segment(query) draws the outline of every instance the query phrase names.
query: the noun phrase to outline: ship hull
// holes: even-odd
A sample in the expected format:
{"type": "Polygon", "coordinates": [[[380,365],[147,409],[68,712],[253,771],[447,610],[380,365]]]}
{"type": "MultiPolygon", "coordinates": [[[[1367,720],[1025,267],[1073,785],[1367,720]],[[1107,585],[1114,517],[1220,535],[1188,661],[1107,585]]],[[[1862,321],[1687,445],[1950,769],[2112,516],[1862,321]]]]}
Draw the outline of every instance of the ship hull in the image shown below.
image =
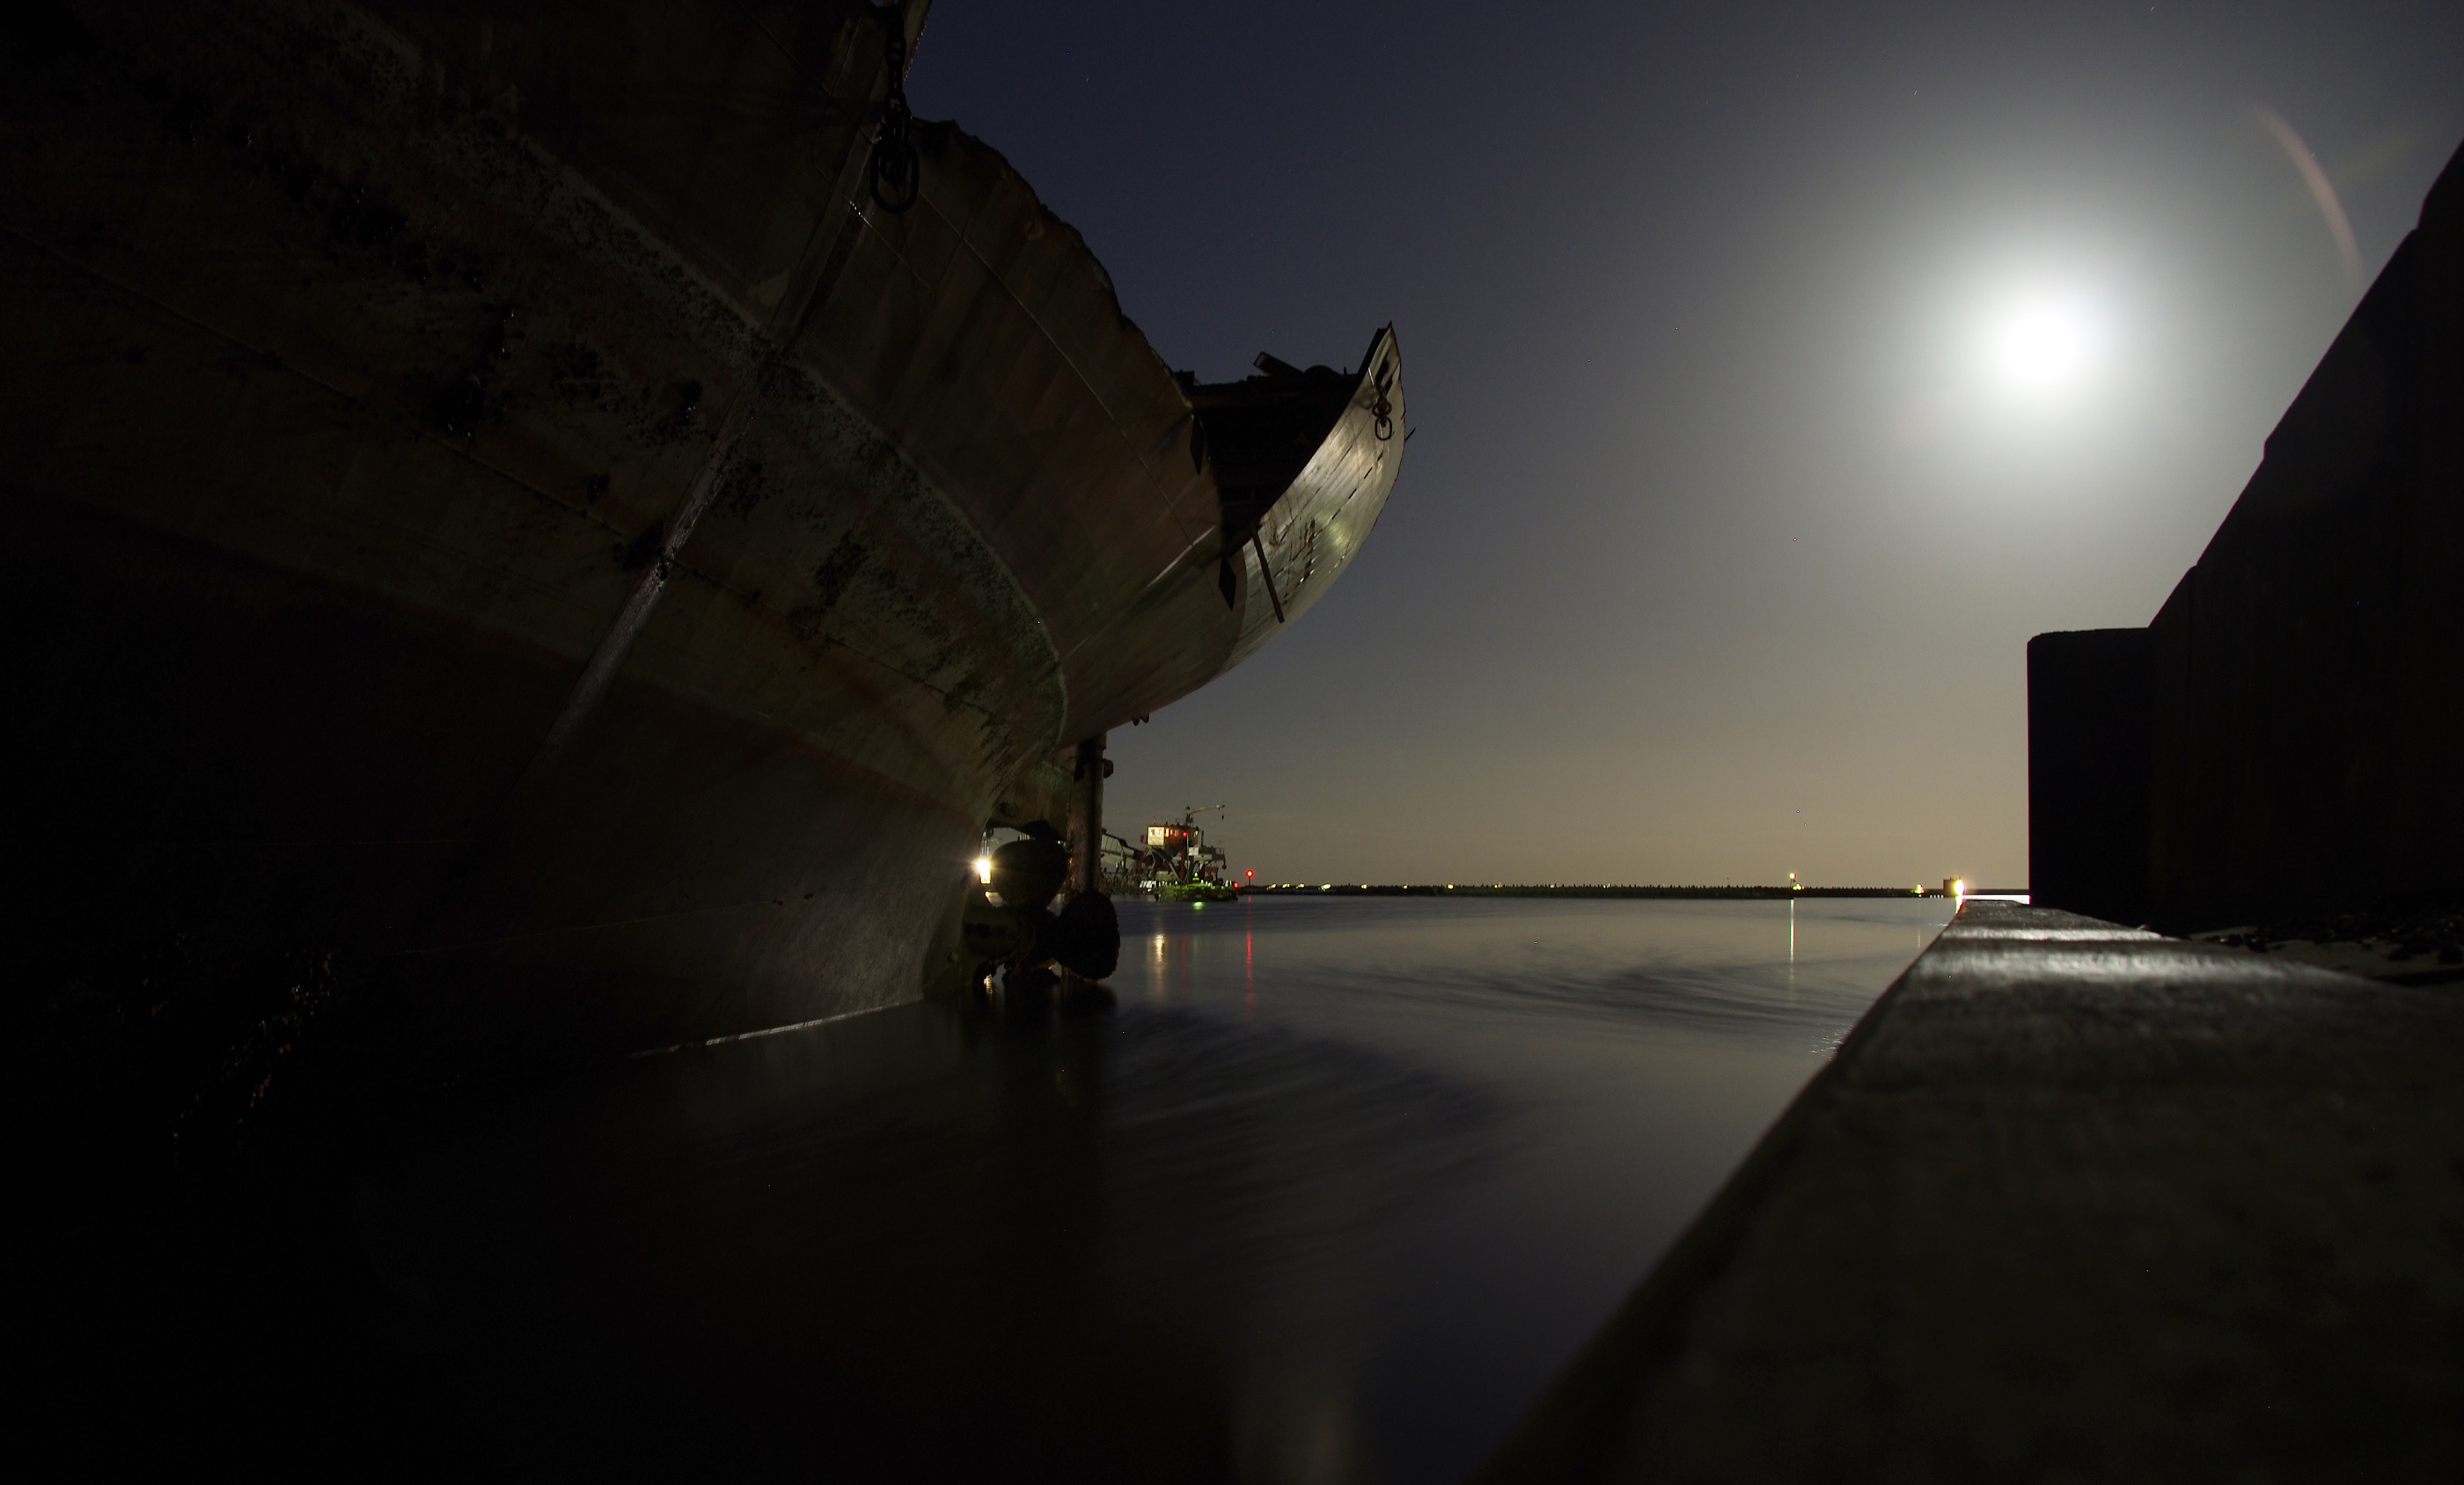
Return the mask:
{"type": "MultiPolygon", "coordinates": [[[[584,1059],[778,1025],[911,997],[924,981],[923,953],[979,829],[963,809],[796,738],[641,686],[619,686],[548,783],[499,824],[501,842],[473,868],[474,830],[536,742],[515,721],[545,722],[572,679],[567,665],[432,617],[390,611],[352,593],[192,553],[161,552],[156,580],[116,590],[143,535],[87,529],[110,542],[110,563],[59,562],[21,591],[11,621],[60,668],[112,677],[111,705],[55,709],[36,721],[62,749],[45,755],[43,797],[17,814],[26,877],[16,904],[65,974],[174,934],[187,969],[205,977],[249,973],[267,953],[384,957],[385,1031],[407,1077],[451,1076],[554,1056],[584,1059]],[[150,740],[181,739],[169,767],[150,740]],[[439,911],[458,865],[470,878],[439,911]]],[[[69,535],[20,511],[9,533],[62,553],[69,535]]]]}
{"type": "Polygon", "coordinates": [[[1221,510],[1189,406],[1081,243],[990,150],[949,127],[923,134],[923,199],[895,215],[867,197],[863,169],[886,70],[877,15],[853,2],[775,13],[741,5],[356,9],[265,3],[160,14],[146,7],[69,6],[18,54],[5,112],[5,520],[17,754],[28,762],[18,935],[36,975],[131,1037],[240,1015],[249,978],[304,958],[354,968],[325,1034],[360,1083],[428,1080],[739,1035],[911,999],[952,966],[966,863],[986,819],[1059,819],[1055,750],[1184,695],[1253,646],[1255,558],[1221,596],[1221,510]]]}

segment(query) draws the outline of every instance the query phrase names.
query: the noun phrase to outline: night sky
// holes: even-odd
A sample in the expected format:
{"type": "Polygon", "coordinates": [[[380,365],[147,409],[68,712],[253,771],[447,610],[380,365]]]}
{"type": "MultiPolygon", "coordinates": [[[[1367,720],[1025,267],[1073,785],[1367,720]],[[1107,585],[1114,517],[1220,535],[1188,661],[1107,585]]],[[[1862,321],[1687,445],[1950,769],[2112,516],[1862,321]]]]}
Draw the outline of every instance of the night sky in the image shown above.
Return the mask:
{"type": "Polygon", "coordinates": [[[1116,732],[1108,821],[1123,834],[1178,805],[1224,803],[1233,864],[1270,880],[1893,884],[2026,881],[2024,642],[2036,631],[2146,622],[2258,462],[2262,440],[2404,231],[2464,130],[2464,5],[1048,5],[937,0],[910,83],[918,116],[954,119],[1001,150],[1110,268],[1126,310],[1171,364],[1229,380],[1262,348],[1296,363],[1353,364],[1379,323],[1397,323],[1415,433],[1396,493],[1362,557],[1312,612],[1242,667],[1138,728],[1116,732]]]}

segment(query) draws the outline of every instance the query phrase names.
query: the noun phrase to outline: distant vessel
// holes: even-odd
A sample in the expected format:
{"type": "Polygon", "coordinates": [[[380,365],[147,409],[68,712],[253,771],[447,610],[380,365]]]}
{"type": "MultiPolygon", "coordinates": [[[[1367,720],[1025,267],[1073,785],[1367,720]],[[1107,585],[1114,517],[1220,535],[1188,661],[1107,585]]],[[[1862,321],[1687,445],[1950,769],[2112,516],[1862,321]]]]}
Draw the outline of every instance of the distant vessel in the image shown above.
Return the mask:
{"type": "Polygon", "coordinates": [[[1223,806],[1186,808],[1177,821],[1148,825],[1145,834],[1145,877],[1139,884],[1157,899],[1170,902],[1217,902],[1236,900],[1240,892],[1237,884],[1228,880],[1227,854],[1221,847],[1208,844],[1196,818],[1223,806]]]}
{"type": "Polygon", "coordinates": [[[1364,542],[1395,483],[1406,432],[1396,337],[1379,330],[1353,371],[1283,365],[1225,385],[1172,373],[1122,312],[1104,270],[996,152],[952,125],[909,121],[898,84],[926,7],[627,2],[487,14],[409,0],[160,7],[99,0],[54,8],[7,58],[0,247],[10,265],[5,492],[13,721],[21,860],[41,863],[11,947],[64,995],[109,1003],[115,1026],[229,1023],[265,965],[328,965],[358,1064],[379,1082],[627,1052],[777,1027],[912,998],[957,962],[973,848],[987,822],[1068,827],[1073,775],[1105,734],[1221,675],[1313,603],[1364,542]]]}

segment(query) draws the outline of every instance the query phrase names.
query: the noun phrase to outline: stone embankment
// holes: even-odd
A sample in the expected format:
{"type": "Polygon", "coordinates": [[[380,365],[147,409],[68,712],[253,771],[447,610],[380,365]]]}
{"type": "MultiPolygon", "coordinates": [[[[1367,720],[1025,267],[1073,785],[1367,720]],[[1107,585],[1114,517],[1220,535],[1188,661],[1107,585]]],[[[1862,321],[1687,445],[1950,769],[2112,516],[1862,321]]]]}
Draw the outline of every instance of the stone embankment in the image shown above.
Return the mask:
{"type": "Polygon", "coordinates": [[[1711,1204],[1481,1475],[1483,1481],[2450,1478],[2464,1453],[2464,993],[2366,980],[2238,948],[2175,939],[2053,910],[1972,900],[1874,1008],[1711,1204]]]}

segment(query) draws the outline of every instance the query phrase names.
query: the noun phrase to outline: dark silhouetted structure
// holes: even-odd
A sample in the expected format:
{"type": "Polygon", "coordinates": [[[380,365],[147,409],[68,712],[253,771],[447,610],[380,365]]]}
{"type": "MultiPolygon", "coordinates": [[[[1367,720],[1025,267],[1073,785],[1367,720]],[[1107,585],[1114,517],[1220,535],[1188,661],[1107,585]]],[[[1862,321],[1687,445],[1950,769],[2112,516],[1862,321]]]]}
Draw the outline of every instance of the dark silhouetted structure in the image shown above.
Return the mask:
{"type": "Polygon", "coordinates": [[[1378,330],[1353,371],[1273,371],[1223,387],[1177,378],[1126,315],[1097,260],[998,152],[953,125],[912,120],[902,89],[926,6],[827,0],[769,11],[736,0],[483,9],[418,0],[180,9],[84,0],[36,8],[0,38],[0,249],[11,288],[0,325],[0,539],[23,577],[2,599],[20,793],[11,836],[36,870],[11,903],[10,942],[62,1036],[41,1045],[46,1108],[114,1096],[116,1069],[186,1059],[209,1071],[159,1075],[175,1105],[199,1077],[259,1098],[271,1074],[234,1047],[311,1045],[349,1090],[519,1070],[790,1026],[902,1001],[961,978],[970,859],[985,826],[1065,822],[1073,749],[1196,689],[1285,630],[1350,564],[1385,504],[1408,436],[1395,335],[1378,330]],[[297,998],[335,1008],[304,1039],[297,998]],[[1241,457],[1228,496],[1213,448],[1241,457]]]}
{"type": "Polygon", "coordinates": [[[2464,880],[2464,612],[2455,596],[2464,586],[2464,167],[2453,160],[2430,193],[2419,219],[2268,440],[2264,460],[2206,550],[2146,630],[2040,635],[2030,646],[2032,889],[2038,904],[2187,931],[2455,892],[2464,880]]]}
{"type": "Polygon", "coordinates": [[[2039,634],[2028,645],[2030,795],[2030,884],[2033,899],[2108,920],[2135,924],[2145,918],[2148,786],[2148,631],[2144,627],[2039,634]]]}

